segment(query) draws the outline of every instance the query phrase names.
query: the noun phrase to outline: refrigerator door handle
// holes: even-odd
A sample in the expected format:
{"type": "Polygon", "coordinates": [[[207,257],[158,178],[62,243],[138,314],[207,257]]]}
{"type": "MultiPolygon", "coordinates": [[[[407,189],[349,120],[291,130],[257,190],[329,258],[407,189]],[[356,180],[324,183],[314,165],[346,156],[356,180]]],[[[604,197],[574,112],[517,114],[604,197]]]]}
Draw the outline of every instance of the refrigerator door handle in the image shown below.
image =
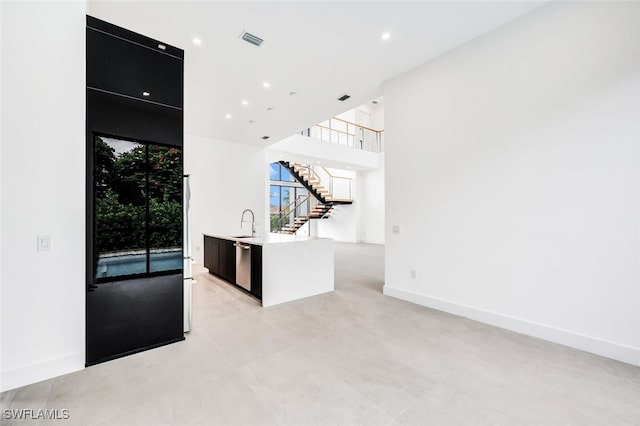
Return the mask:
{"type": "Polygon", "coordinates": [[[184,175],[183,180],[183,241],[183,261],[184,305],[184,319],[183,330],[185,333],[190,331],[192,326],[192,279],[191,265],[192,261],[191,248],[191,233],[190,210],[190,179],[189,175],[184,175]]]}

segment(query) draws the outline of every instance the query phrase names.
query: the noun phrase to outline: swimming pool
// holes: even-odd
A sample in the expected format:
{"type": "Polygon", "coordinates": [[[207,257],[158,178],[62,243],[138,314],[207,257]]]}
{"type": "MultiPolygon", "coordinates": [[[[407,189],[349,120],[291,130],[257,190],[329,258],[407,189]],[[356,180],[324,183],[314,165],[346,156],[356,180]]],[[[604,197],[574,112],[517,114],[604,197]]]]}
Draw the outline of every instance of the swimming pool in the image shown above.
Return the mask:
{"type": "MultiPolygon", "coordinates": [[[[99,258],[96,273],[96,278],[102,278],[131,275],[147,273],[146,252],[139,252],[120,255],[110,255],[99,258]]],[[[150,252],[150,259],[149,272],[156,272],[174,270],[178,270],[183,268],[183,256],[181,250],[172,250],[174,251],[150,252]]]]}

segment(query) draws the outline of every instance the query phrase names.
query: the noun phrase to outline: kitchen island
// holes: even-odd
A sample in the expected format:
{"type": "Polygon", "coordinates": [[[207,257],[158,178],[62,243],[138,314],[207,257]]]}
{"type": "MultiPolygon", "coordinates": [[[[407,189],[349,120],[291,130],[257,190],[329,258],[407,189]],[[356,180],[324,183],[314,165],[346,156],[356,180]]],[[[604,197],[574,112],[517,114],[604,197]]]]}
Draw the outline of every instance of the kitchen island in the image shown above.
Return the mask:
{"type": "Polygon", "coordinates": [[[260,300],[265,307],[324,293],[334,291],[334,248],[332,239],[280,234],[268,234],[262,237],[234,236],[213,233],[204,235],[204,265],[210,273],[251,294],[260,300]]]}

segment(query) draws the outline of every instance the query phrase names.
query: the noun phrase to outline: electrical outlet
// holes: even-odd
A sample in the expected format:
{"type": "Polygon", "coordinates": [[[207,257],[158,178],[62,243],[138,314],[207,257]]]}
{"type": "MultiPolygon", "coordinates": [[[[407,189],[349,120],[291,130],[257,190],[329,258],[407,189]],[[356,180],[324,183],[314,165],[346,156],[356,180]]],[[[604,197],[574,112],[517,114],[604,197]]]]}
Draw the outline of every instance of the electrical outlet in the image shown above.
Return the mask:
{"type": "Polygon", "coordinates": [[[392,232],[395,234],[399,234],[400,232],[400,226],[398,225],[393,225],[392,228],[392,232]]]}
{"type": "Polygon", "coordinates": [[[415,279],[417,278],[417,273],[415,269],[411,269],[410,272],[410,278],[415,279]]]}
{"type": "Polygon", "coordinates": [[[51,249],[51,236],[49,235],[38,235],[37,238],[37,250],[40,251],[50,251],[51,249]]]}

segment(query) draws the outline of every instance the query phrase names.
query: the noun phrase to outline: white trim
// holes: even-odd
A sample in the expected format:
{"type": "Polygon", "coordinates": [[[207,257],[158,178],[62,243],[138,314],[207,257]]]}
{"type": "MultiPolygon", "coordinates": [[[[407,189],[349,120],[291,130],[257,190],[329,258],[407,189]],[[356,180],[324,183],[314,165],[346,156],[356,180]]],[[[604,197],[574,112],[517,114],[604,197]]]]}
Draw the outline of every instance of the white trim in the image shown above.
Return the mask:
{"type": "Polygon", "coordinates": [[[461,316],[495,326],[588,352],[634,365],[640,366],[640,348],[625,345],[596,338],[557,328],[494,312],[483,310],[472,306],[464,305],[441,299],[423,295],[385,285],[382,290],[385,295],[456,315],[461,316]]]}
{"type": "Polygon", "coordinates": [[[0,378],[0,392],[2,392],[38,382],[49,379],[80,370],[84,368],[85,358],[84,352],[77,352],[63,357],[25,366],[15,369],[2,372],[0,378]]]}

